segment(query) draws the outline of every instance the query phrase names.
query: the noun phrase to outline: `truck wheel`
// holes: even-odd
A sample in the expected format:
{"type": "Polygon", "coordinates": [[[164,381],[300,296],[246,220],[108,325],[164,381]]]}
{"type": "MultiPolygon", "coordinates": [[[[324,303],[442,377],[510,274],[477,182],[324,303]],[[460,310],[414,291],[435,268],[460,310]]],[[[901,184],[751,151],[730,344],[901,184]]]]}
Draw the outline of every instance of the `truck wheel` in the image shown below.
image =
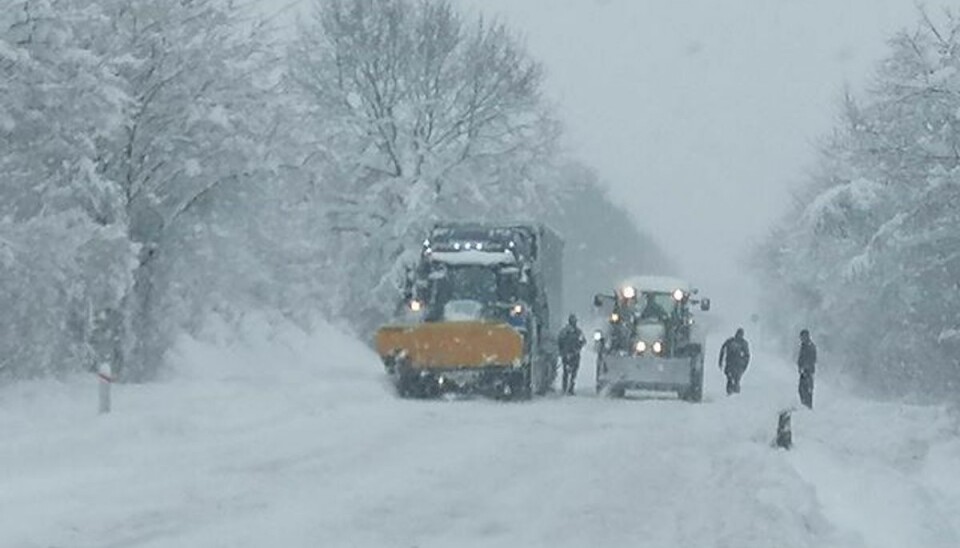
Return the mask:
{"type": "Polygon", "coordinates": [[[703,396],[703,383],[701,377],[694,385],[691,390],[690,398],[692,402],[698,403],[702,402],[703,396]]]}
{"type": "Polygon", "coordinates": [[[698,383],[691,386],[687,389],[677,394],[682,400],[690,402],[698,403],[702,401],[703,394],[702,383],[698,383]]]}
{"type": "Polygon", "coordinates": [[[402,398],[408,398],[413,395],[412,384],[410,380],[407,377],[400,375],[397,380],[396,387],[398,395],[402,398]]]}
{"type": "Polygon", "coordinates": [[[511,399],[520,400],[530,400],[534,392],[534,389],[532,385],[532,378],[530,369],[527,367],[522,370],[519,374],[515,374],[511,381],[511,399]]]}
{"type": "Polygon", "coordinates": [[[606,382],[600,380],[601,376],[601,371],[605,370],[605,365],[600,354],[599,353],[596,360],[595,373],[595,379],[596,393],[601,394],[607,389],[608,385],[606,382]]]}
{"type": "Polygon", "coordinates": [[[532,362],[530,367],[537,366],[537,374],[535,376],[528,374],[532,379],[527,383],[530,388],[530,393],[541,396],[552,390],[556,375],[556,368],[557,356],[550,354],[544,354],[539,360],[532,362]]]}
{"type": "Polygon", "coordinates": [[[681,393],[681,398],[686,401],[698,403],[703,401],[703,372],[702,361],[701,363],[699,371],[691,374],[691,383],[687,390],[681,393]]]}
{"type": "Polygon", "coordinates": [[[531,374],[530,370],[526,368],[503,373],[499,381],[495,380],[492,385],[494,389],[492,396],[496,399],[503,401],[511,401],[526,400],[530,399],[533,393],[531,374]]]}
{"type": "Polygon", "coordinates": [[[412,389],[413,379],[409,373],[409,369],[403,360],[396,360],[391,364],[392,373],[395,377],[395,384],[398,396],[402,398],[409,398],[412,394],[412,389]]]}
{"type": "Polygon", "coordinates": [[[431,388],[430,384],[425,382],[410,366],[405,360],[397,360],[395,364],[396,386],[398,394],[401,398],[424,398],[431,396],[431,388]]]}

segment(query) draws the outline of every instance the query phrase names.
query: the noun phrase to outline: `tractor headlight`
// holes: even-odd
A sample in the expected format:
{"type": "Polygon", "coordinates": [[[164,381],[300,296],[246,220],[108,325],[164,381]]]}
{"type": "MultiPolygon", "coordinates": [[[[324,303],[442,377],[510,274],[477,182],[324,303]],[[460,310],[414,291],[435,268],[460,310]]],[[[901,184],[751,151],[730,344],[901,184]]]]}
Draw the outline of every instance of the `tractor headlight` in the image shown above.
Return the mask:
{"type": "Polygon", "coordinates": [[[647,344],[643,341],[638,341],[635,346],[635,351],[639,354],[645,352],[647,348],[647,344]]]}
{"type": "Polygon", "coordinates": [[[409,306],[409,307],[412,312],[420,312],[423,308],[423,303],[420,301],[415,299],[410,301],[409,306]]]}
{"type": "Polygon", "coordinates": [[[611,314],[610,318],[610,322],[612,323],[616,323],[620,321],[620,317],[618,313],[615,312],[611,314]]]}
{"type": "Polygon", "coordinates": [[[599,330],[598,330],[594,332],[593,337],[594,341],[599,342],[603,340],[603,333],[599,330]]]}
{"type": "Polygon", "coordinates": [[[520,316],[523,312],[524,310],[522,305],[520,304],[516,304],[512,306],[511,310],[511,314],[515,316],[520,316]]]}
{"type": "Polygon", "coordinates": [[[678,302],[684,301],[683,300],[686,294],[680,289],[676,289],[673,293],[673,299],[678,302]]]}
{"type": "Polygon", "coordinates": [[[655,341],[652,345],[652,349],[655,354],[661,354],[663,350],[663,345],[661,341],[655,341]]]}
{"type": "Polygon", "coordinates": [[[632,286],[624,286],[621,291],[621,295],[626,299],[631,299],[635,298],[636,294],[636,289],[632,286]]]}

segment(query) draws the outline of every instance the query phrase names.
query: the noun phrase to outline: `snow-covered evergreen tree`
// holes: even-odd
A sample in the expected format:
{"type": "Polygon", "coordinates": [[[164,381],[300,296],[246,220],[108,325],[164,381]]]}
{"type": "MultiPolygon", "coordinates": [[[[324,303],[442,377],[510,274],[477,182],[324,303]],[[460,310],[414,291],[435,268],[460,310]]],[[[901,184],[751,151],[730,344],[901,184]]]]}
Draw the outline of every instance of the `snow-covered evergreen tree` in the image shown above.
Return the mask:
{"type": "Polygon", "coordinates": [[[872,90],[862,99],[847,98],[840,127],[823,151],[822,169],[799,196],[797,209],[768,240],[758,257],[769,284],[772,313],[792,333],[803,323],[820,332],[826,349],[872,386],[893,393],[955,390],[960,384],[960,364],[956,357],[959,314],[957,291],[960,278],[960,224],[957,211],[960,176],[960,16],[947,10],[939,21],[921,11],[920,23],[914,32],[901,31],[890,42],[891,52],[881,64],[872,90]]]}

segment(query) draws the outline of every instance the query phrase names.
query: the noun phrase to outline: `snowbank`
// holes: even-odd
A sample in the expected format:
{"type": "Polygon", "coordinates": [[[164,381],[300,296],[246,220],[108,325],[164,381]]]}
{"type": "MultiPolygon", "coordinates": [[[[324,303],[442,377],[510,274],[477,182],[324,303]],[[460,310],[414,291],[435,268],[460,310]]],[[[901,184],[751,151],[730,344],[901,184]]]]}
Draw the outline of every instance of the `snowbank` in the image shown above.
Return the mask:
{"type": "Polygon", "coordinates": [[[793,373],[779,358],[758,353],[738,397],[722,396],[722,377],[714,366],[707,371],[706,403],[694,406],[669,397],[639,394],[620,401],[593,397],[589,367],[585,365],[578,398],[548,397],[525,403],[505,404],[485,400],[411,401],[397,399],[385,384],[378,359],[364,345],[325,325],[310,333],[261,317],[252,317],[236,332],[213,324],[199,340],[184,338],[170,356],[175,372],[161,383],[116,386],[113,414],[96,415],[96,380],[87,377],[19,384],[0,391],[0,426],[6,437],[0,448],[0,546],[33,547],[487,546],[812,547],[956,547],[960,528],[960,446],[954,424],[940,409],[862,402],[820,385],[816,412],[795,412],[793,452],[771,448],[777,411],[796,401],[793,373]]]}

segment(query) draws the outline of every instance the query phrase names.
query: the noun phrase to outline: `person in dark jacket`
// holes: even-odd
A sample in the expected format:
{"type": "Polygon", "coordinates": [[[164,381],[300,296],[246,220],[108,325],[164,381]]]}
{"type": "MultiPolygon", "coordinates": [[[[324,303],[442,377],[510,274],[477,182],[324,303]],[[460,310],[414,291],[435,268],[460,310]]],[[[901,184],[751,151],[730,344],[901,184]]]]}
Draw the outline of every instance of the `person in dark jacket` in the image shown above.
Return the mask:
{"type": "Polygon", "coordinates": [[[744,337],[744,332],[743,328],[738,328],[734,336],[727,339],[722,345],[719,356],[719,368],[724,371],[727,379],[726,390],[728,395],[734,394],[740,392],[740,381],[750,361],[750,353],[748,341],[744,337]]]}
{"type": "Polygon", "coordinates": [[[562,328],[558,336],[558,345],[563,367],[562,386],[562,390],[564,394],[573,394],[576,377],[579,367],[581,350],[586,343],[586,340],[582,332],[577,326],[577,319],[575,315],[571,314],[568,319],[568,324],[562,328]]]}
{"type": "Polygon", "coordinates": [[[800,333],[800,348],[797,362],[799,377],[798,392],[802,404],[811,409],[813,406],[813,396],[815,367],[817,359],[817,351],[816,346],[813,342],[807,329],[803,329],[800,333]]]}

